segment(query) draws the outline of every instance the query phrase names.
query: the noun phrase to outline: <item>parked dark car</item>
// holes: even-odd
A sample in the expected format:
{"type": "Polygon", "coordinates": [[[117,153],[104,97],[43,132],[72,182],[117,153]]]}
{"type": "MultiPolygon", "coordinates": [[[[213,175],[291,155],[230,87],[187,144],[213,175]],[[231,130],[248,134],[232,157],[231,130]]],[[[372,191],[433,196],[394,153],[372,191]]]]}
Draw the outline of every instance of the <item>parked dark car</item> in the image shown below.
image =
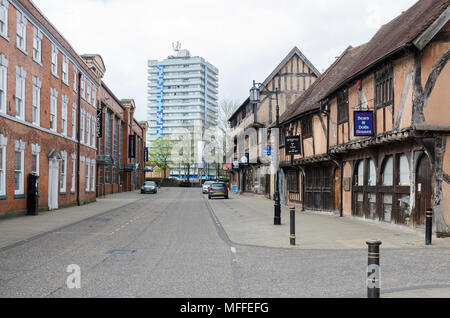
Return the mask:
{"type": "Polygon", "coordinates": [[[228,188],[226,184],[222,182],[216,182],[212,184],[209,186],[208,198],[211,199],[215,197],[223,197],[226,199],[230,198],[229,197],[229,193],[228,188]]]}
{"type": "Polygon", "coordinates": [[[141,188],[141,194],[150,193],[156,194],[157,193],[157,189],[158,187],[156,183],[152,181],[146,181],[141,188]]]}

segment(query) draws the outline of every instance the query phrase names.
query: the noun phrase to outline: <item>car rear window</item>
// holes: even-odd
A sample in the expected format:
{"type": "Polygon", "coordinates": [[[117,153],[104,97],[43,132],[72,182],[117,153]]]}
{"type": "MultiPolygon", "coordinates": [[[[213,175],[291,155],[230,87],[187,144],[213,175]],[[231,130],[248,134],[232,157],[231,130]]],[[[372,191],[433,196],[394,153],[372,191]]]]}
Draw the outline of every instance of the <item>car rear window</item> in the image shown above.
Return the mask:
{"type": "Polygon", "coordinates": [[[225,186],[225,184],[221,183],[215,183],[211,186],[214,188],[224,188],[225,186]]]}

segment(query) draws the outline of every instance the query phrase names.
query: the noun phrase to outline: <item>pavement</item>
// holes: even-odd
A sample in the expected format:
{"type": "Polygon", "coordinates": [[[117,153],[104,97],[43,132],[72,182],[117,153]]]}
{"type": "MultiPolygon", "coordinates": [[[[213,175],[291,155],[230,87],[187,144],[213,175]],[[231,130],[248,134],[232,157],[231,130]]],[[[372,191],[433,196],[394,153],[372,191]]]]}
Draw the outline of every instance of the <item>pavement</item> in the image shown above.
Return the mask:
{"type": "MultiPolygon", "coordinates": [[[[244,245],[280,248],[315,249],[325,250],[356,249],[367,248],[366,240],[377,239],[382,241],[381,249],[412,248],[425,248],[425,235],[422,231],[400,226],[378,222],[378,223],[348,216],[342,218],[331,213],[325,213],[308,211],[304,212],[296,210],[296,246],[290,246],[290,207],[282,207],[282,225],[274,226],[274,202],[264,198],[233,194],[229,200],[214,199],[208,201],[215,214],[221,222],[231,241],[244,245]]],[[[426,248],[450,248],[450,238],[439,238],[434,237],[432,245],[426,248]]]]}
{"type": "Polygon", "coordinates": [[[120,193],[109,195],[104,198],[97,198],[97,201],[80,207],[76,206],[66,208],[52,211],[41,212],[36,216],[27,216],[13,217],[0,220],[0,249],[16,244],[20,244],[31,239],[63,227],[97,216],[115,209],[119,209],[142,199],[138,190],[133,192],[120,193]]]}
{"type": "MultiPolygon", "coordinates": [[[[425,246],[425,235],[423,231],[396,225],[370,221],[348,216],[342,218],[332,213],[325,213],[309,211],[296,211],[296,246],[290,246],[290,207],[283,206],[281,215],[282,225],[274,226],[274,202],[265,198],[233,194],[228,201],[218,199],[208,200],[208,203],[230,239],[235,245],[318,251],[342,251],[367,249],[366,241],[373,239],[382,240],[381,251],[381,258],[383,258],[383,251],[391,251],[389,257],[397,251],[408,249],[414,249],[420,253],[432,250],[442,249],[444,255],[450,252],[450,238],[434,238],[431,246],[425,246]]],[[[400,289],[387,289],[382,292],[382,298],[450,298],[450,287],[444,284],[443,286],[433,285],[425,288],[407,287],[400,289]]]]}
{"type": "MultiPolygon", "coordinates": [[[[231,195],[229,200],[214,199],[209,201],[206,196],[188,195],[187,190],[177,190],[179,199],[175,200],[171,189],[161,189],[162,199],[154,202],[156,214],[147,216],[148,199],[137,192],[115,194],[99,199],[94,203],[80,207],[73,207],[42,213],[37,216],[26,216],[0,220],[0,252],[6,252],[20,246],[27,250],[28,242],[34,242],[30,248],[36,248],[42,240],[54,245],[51,237],[61,235],[81,235],[78,242],[81,248],[85,243],[85,232],[96,237],[115,237],[116,233],[147,233],[141,244],[147,247],[157,231],[162,238],[169,228],[158,223],[161,215],[177,231],[168,236],[167,242],[155,249],[155,253],[162,253],[166,245],[175,248],[172,242],[175,233],[180,236],[179,245],[173,255],[179,255],[192,248],[192,231],[180,232],[191,221],[198,237],[197,247],[213,241],[214,234],[204,221],[205,204],[209,209],[218,234],[231,248],[234,263],[236,257],[248,266],[239,265],[242,275],[237,281],[244,283],[245,279],[260,279],[267,276],[267,271],[277,267],[274,262],[284,262],[288,259],[303,266],[305,273],[313,273],[327,264],[310,264],[311,260],[308,255],[316,255],[320,258],[333,256],[336,260],[342,259],[343,264],[337,268],[349,268],[355,264],[347,256],[361,258],[362,263],[366,263],[367,239],[378,239],[382,241],[381,251],[383,267],[389,267],[389,280],[387,288],[382,290],[382,298],[450,298],[450,286],[445,280],[435,279],[433,275],[448,275],[447,261],[450,254],[450,238],[433,238],[433,245],[425,246],[423,233],[412,229],[381,223],[375,223],[351,217],[341,218],[330,213],[296,212],[296,246],[290,246],[290,212],[288,207],[282,207],[282,226],[273,225],[273,201],[251,196],[231,195]],[[395,287],[403,286],[400,280],[411,279],[406,269],[408,265],[396,266],[413,254],[418,255],[415,259],[421,262],[425,258],[434,257],[434,267],[427,267],[431,278],[423,277],[420,285],[408,284],[400,289],[395,287]],[[126,227],[112,224],[106,229],[102,228],[100,216],[109,217],[104,221],[113,222],[111,217],[113,210],[122,217],[131,219],[116,221],[139,225],[139,229],[123,232],[126,227]],[[153,227],[147,227],[146,222],[132,222],[141,217],[159,217],[153,227]],[[267,263],[267,253],[281,256],[267,263]],[[80,228],[84,231],[77,234],[71,230],[80,228]],[[200,237],[202,230],[207,237],[200,237]]],[[[281,296],[289,289],[295,290],[290,278],[286,278],[284,287],[278,291],[281,296]]],[[[122,245],[125,240],[119,236],[116,241],[106,239],[104,250],[111,249],[108,244],[122,245]]],[[[256,291],[251,289],[245,294],[246,286],[242,286],[240,296],[253,297],[256,291]]],[[[175,257],[171,268],[178,268],[176,264],[186,261],[175,257]]],[[[408,266],[415,272],[420,271],[422,264],[408,266]]],[[[80,258],[91,256],[85,252],[80,249],[80,258]]],[[[258,292],[265,296],[265,283],[258,292]]],[[[214,242],[214,251],[224,247],[214,242]]],[[[222,250],[218,259],[223,260],[225,254],[222,250]]],[[[142,260],[136,259],[136,266],[140,266],[142,260]]],[[[194,249],[189,254],[196,254],[198,249],[194,249]]],[[[331,273],[332,268],[323,269],[331,273]]],[[[203,296],[192,291],[192,295],[203,296]]],[[[220,268],[219,262],[213,268],[220,268]]],[[[97,295],[92,292],[88,297],[97,295]]],[[[302,275],[306,281],[309,277],[302,275]]],[[[52,253],[47,247],[47,253],[52,253]]],[[[187,294],[180,293],[180,297],[187,294]]]]}

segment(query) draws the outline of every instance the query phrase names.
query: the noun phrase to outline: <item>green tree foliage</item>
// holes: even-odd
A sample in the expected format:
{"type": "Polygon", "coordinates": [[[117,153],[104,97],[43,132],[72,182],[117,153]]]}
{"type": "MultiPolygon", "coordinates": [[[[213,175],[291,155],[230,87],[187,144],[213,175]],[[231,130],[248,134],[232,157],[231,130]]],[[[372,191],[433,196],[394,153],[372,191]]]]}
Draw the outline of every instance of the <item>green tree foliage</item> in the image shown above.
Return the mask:
{"type": "Polygon", "coordinates": [[[149,150],[149,160],[146,164],[154,167],[154,171],[159,173],[164,171],[164,178],[167,178],[166,173],[170,163],[170,158],[173,146],[173,142],[169,140],[161,139],[153,142],[149,150]]]}

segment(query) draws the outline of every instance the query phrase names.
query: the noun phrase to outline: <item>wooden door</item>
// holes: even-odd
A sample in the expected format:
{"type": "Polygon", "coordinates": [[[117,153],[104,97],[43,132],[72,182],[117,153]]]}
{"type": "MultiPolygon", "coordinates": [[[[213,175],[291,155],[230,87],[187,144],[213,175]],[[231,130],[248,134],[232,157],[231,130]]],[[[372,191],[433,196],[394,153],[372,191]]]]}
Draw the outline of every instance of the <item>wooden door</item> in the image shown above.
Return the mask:
{"type": "Polygon", "coordinates": [[[415,221],[415,225],[418,226],[424,225],[425,223],[426,210],[432,208],[432,182],[431,184],[432,176],[431,165],[429,160],[427,156],[423,155],[420,159],[417,169],[416,174],[416,198],[415,221]]]}
{"type": "Polygon", "coordinates": [[[341,185],[341,172],[340,168],[336,168],[335,171],[333,182],[333,196],[334,210],[337,211],[340,209],[340,205],[341,197],[340,198],[341,193],[340,189],[341,185]]]}

